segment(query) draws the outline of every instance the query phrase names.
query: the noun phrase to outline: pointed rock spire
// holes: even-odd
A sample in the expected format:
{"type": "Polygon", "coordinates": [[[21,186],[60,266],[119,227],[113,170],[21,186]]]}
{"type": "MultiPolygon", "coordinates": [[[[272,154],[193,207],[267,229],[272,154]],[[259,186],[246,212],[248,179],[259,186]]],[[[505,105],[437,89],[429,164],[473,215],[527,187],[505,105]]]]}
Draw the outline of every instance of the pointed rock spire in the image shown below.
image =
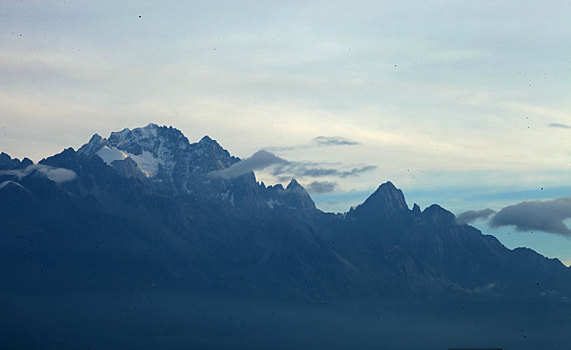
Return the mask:
{"type": "Polygon", "coordinates": [[[98,151],[104,146],[106,142],[105,141],[101,136],[96,133],[91,138],[88,143],[82,146],[77,152],[77,153],[81,155],[90,156],[94,154],[98,151]]]}
{"type": "Polygon", "coordinates": [[[408,209],[405,198],[401,190],[397,189],[390,181],[380,185],[377,189],[363,204],[363,206],[369,205],[384,211],[392,212],[396,212],[403,211],[408,209]]]}
{"type": "Polygon", "coordinates": [[[375,218],[390,219],[396,216],[400,216],[404,212],[408,212],[409,210],[402,191],[398,189],[390,182],[387,182],[380,185],[375,192],[368,197],[363,204],[360,205],[355,209],[349,212],[350,216],[366,217],[375,218]]]}
{"type": "Polygon", "coordinates": [[[287,187],[288,190],[298,188],[303,188],[297,181],[295,178],[292,178],[290,182],[287,187]]]}
{"type": "Polygon", "coordinates": [[[455,223],[455,218],[454,214],[436,204],[433,204],[427,208],[422,212],[422,216],[424,220],[429,221],[435,224],[440,223],[449,223],[447,224],[455,223]]]}
{"type": "Polygon", "coordinates": [[[217,143],[216,141],[211,138],[207,135],[206,135],[204,136],[203,136],[201,140],[200,139],[199,143],[204,144],[213,143],[217,143]]]}
{"type": "Polygon", "coordinates": [[[284,202],[291,207],[309,209],[315,209],[315,204],[307,192],[304,187],[299,184],[296,179],[292,178],[290,182],[283,193],[284,198],[284,202]]]}
{"type": "Polygon", "coordinates": [[[414,203],[412,211],[413,216],[417,217],[421,215],[421,210],[418,204],[414,203]]]}
{"type": "Polygon", "coordinates": [[[33,163],[30,159],[26,158],[25,158],[21,161],[17,158],[12,158],[7,154],[3,152],[1,153],[0,154],[0,170],[4,170],[21,169],[25,168],[28,166],[33,164],[33,163]]]}

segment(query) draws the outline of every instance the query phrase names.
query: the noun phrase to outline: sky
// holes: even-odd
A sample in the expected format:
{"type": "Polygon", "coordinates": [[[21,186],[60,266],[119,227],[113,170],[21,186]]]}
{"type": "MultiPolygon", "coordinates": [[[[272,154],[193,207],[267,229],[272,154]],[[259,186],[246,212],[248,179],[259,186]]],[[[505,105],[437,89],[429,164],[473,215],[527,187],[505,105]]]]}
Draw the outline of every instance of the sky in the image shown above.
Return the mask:
{"type": "Polygon", "coordinates": [[[571,21],[571,1],[286,1],[14,1],[0,0],[0,150],[18,158],[28,157],[36,161],[70,147],[79,148],[95,133],[106,136],[112,131],[143,126],[150,122],[177,127],[193,142],[208,134],[234,155],[247,159],[262,149],[287,162],[257,170],[257,178],[267,184],[286,181],[286,175],[295,176],[311,193],[319,208],[340,213],[363,201],[379,184],[389,180],[402,189],[410,206],[416,202],[423,208],[436,202],[456,214],[469,210],[493,209],[506,225],[493,217],[472,222],[485,233],[493,234],[509,247],[528,246],[542,253],[571,263],[571,241],[564,229],[552,233],[534,229],[545,218],[568,224],[571,212],[564,200],[503,209],[523,201],[571,198],[571,21]],[[536,226],[521,221],[534,215],[536,226]],[[562,214],[544,216],[554,210],[562,214]]]}

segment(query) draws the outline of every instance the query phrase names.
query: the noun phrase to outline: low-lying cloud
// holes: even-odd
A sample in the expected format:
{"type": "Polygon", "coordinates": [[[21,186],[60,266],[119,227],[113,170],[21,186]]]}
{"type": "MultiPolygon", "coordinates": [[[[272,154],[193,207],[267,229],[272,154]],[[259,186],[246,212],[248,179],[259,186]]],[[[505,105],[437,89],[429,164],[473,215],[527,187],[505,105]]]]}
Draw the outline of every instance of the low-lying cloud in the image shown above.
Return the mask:
{"type": "Polygon", "coordinates": [[[515,226],[516,231],[540,231],[568,236],[571,236],[571,230],[565,224],[563,220],[571,218],[571,198],[560,198],[551,200],[539,200],[527,201],[506,207],[500,210],[490,221],[491,227],[511,226],[515,226]]]}
{"type": "Polygon", "coordinates": [[[256,170],[260,170],[277,164],[289,164],[290,162],[277,156],[270,152],[261,149],[250,157],[233,164],[229,168],[212,172],[210,175],[227,178],[235,178],[249,173],[256,170]]]}
{"type": "Polygon", "coordinates": [[[7,170],[0,171],[0,175],[9,175],[18,177],[19,180],[33,173],[33,172],[37,172],[43,175],[48,178],[48,179],[57,183],[61,183],[73,180],[77,177],[76,173],[74,171],[67,169],[48,166],[39,164],[27,166],[25,169],[7,170]]]}
{"type": "Polygon", "coordinates": [[[479,219],[488,219],[491,215],[496,213],[497,212],[489,208],[485,208],[487,209],[479,210],[471,210],[464,212],[460,214],[456,217],[456,222],[459,224],[467,224],[475,221],[479,219]]]}
{"type": "MultiPolygon", "coordinates": [[[[289,161],[265,150],[262,150],[257,152],[250,157],[242,160],[225,169],[211,172],[211,176],[227,178],[233,178],[241,176],[254,171],[268,168],[270,173],[281,181],[286,181],[293,177],[298,178],[308,178],[331,177],[344,178],[353,176],[357,176],[363,173],[375,170],[377,166],[366,165],[349,169],[335,168],[318,163],[300,162],[289,161]]],[[[316,182],[315,192],[320,190],[324,192],[326,188],[333,188],[330,181],[328,186],[323,182],[316,182]]]]}
{"type": "Polygon", "coordinates": [[[337,185],[335,182],[323,181],[314,181],[312,182],[306,186],[306,190],[311,193],[321,194],[324,193],[329,193],[335,191],[337,185]]]}

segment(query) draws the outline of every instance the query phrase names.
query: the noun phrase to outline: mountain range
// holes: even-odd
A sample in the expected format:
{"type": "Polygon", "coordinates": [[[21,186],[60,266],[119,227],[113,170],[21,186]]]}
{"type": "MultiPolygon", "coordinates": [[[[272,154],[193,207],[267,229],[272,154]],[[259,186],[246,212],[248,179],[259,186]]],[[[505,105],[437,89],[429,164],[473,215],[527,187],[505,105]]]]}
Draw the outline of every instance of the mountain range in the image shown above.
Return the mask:
{"type": "Polygon", "coordinates": [[[5,301],[17,296],[28,295],[32,297],[102,293],[131,296],[165,290],[240,297],[300,304],[364,305],[381,300],[432,303],[461,303],[534,302],[567,305],[571,296],[571,270],[556,259],[549,259],[528,248],[507,249],[493,236],[484,234],[472,226],[457,223],[452,213],[435,204],[421,210],[416,204],[409,208],[403,193],[390,182],[383,183],[364,202],[345,213],[327,213],[318,209],[305,189],[294,179],[287,185],[268,186],[257,181],[253,172],[231,177],[218,175],[240,161],[208,136],[193,144],[176,128],[150,124],[144,127],[113,132],[108,138],[95,135],[78,150],[68,148],[35,164],[28,159],[15,159],[4,153],[0,154],[0,265],[1,293],[5,301]]]}

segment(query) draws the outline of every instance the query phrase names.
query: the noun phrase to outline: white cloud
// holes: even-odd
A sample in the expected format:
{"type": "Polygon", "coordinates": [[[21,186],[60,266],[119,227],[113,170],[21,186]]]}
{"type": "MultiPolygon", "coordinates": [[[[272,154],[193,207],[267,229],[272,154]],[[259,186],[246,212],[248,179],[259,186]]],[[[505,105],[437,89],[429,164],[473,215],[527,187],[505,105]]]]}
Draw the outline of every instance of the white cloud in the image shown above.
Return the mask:
{"type": "Polygon", "coordinates": [[[59,168],[43,165],[30,165],[24,169],[10,170],[6,170],[0,171],[0,175],[10,175],[18,177],[19,180],[37,171],[38,173],[42,174],[50,180],[59,183],[70,181],[76,178],[77,176],[75,172],[69,169],[59,168]]]}
{"type": "Polygon", "coordinates": [[[255,170],[263,169],[276,164],[284,163],[288,163],[287,161],[265,150],[260,150],[249,157],[231,165],[229,168],[221,170],[213,171],[210,175],[227,178],[235,178],[249,173],[255,170]]]}

